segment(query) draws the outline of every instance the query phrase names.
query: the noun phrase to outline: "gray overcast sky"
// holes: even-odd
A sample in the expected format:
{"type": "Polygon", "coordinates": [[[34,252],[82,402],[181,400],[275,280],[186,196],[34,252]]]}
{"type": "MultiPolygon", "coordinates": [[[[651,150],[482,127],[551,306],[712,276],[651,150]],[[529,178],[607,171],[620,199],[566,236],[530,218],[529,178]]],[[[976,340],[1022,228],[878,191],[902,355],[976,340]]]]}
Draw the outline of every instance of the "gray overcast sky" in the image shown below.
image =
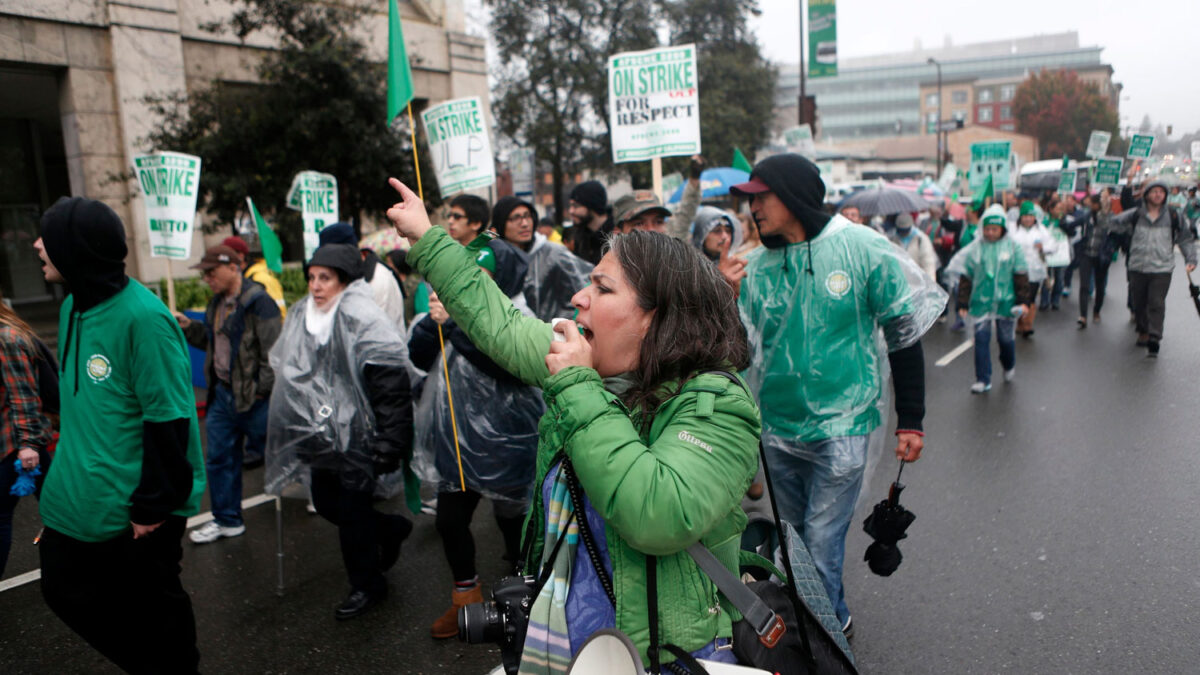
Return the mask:
{"type": "MultiPolygon", "coordinates": [[[[1137,127],[1146,113],[1156,122],[1174,125],[1174,136],[1200,129],[1200,84],[1196,80],[1197,51],[1200,47],[1195,31],[1200,25],[1200,0],[1143,0],[1138,2],[1103,0],[1007,0],[1001,3],[970,3],[959,0],[921,0],[917,2],[892,2],[884,0],[839,0],[837,4],[838,56],[851,57],[911,50],[917,38],[927,47],[941,46],[948,35],[955,45],[1072,30],[1078,31],[1081,46],[1103,46],[1102,60],[1114,68],[1113,80],[1125,85],[1121,102],[1122,130],[1128,125],[1137,127]]],[[[778,63],[796,63],[799,13],[797,0],[759,0],[762,16],[751,23],[768,58],[778,63]]]]}

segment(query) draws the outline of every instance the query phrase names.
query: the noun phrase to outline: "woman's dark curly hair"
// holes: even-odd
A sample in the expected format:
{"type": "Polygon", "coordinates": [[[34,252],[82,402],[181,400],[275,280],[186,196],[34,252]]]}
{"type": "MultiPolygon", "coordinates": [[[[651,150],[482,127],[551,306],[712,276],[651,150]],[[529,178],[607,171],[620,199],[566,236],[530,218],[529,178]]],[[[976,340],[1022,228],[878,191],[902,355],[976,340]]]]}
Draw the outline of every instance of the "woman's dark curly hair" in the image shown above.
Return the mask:
{"type": "Polygon", "coordinates": [[[742,370],[749,365],[749,352],[745,330],[740,321],[735,295],[714,264],[685,242],[659,233],[635,231],[611,238],[609,245],[629,283],[637,294],[638,304],[643,310],[655,312],[641,345],[636,374],[638,382],[623,399],[629,409],[651,412],[664,400],[678,391],[662,391],[663,385],[675,381],[681,384],[694,375],[709,370],[742,370]]]}

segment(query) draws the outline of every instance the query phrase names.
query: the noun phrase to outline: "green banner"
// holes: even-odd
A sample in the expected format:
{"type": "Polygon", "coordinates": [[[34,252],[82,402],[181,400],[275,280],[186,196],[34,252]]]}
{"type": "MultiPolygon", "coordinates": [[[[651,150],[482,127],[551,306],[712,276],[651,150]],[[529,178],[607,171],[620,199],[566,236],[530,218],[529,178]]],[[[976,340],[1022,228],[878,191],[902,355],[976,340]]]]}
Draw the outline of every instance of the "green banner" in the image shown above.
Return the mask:
{"type": "Polygon", "coordinates": [[[984,187],[988,176],[992,175],[993,189],[997,191],[1009,189],[1011,185],[1012,145],[1011,141],[992,141],[971,144],[970,148],[971,156],[971,163],[969,171],[969,187],[972,192],[978,191],[984,187]]]}
{"type": "Polygon", "coordinates": [[[809,42],[808,67],[809,77],[833,77],[838,74],[837,57],[836,0],[810,0],[808,16],[808,38],[809,42]]]}
{"type": "Polygon", "coordinates": [[[1155,141],[1155,136],[1151,135],[1147,135],[1135,134],[1132,139],[1127,154],[1128,157],[1140,158],[1145,159],[1150,158],[1155,141]]]}
{"type": "Polygon", "coordinates": [[[1107,157],[1096,160],[1095,178],[1093,182],[1095,186],[1109,186],[1116,187],[1119,183],[1123,166],[1123,159],[1110,157],[1107,157]]]}

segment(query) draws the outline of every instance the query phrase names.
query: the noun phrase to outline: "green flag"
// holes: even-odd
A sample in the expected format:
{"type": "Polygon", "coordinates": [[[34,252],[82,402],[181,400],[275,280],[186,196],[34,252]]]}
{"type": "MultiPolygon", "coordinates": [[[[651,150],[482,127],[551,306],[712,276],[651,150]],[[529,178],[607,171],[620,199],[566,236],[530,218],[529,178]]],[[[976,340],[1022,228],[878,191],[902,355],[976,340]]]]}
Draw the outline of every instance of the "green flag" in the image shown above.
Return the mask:
{"type": "Polygon", "coordinates": [[[747,159],[739,148],[735,147],[731,167],[749,172],[752,172],[753,168],[751,164],[747,159]]]}
{"type": "Polygon", "coordinates": [[[976,211],[981,209],[986,199],[990,197],[994,198],[993,175],[989,173],[983,188],[973,199],[971,204],[971,208],[976,211]]]}
{"type": "Polygon", "coordinates": [[[407,56],[398,7],[397,0],[388,0],[389,6],[388,86],[387,101],[388,106],[387,120],[388,126],[411,100],[414,94],[410,64],[407,56]]]}
{"type": "Polygon", "coordinates": [[[269,269],[277,273],[281,273],[283,268],[281,259],[282,249],[281,243],[277,236],[264,220],[254,205],[251,197],[246,197],[251,215],[255,223],[264,259],[269,269]]]}

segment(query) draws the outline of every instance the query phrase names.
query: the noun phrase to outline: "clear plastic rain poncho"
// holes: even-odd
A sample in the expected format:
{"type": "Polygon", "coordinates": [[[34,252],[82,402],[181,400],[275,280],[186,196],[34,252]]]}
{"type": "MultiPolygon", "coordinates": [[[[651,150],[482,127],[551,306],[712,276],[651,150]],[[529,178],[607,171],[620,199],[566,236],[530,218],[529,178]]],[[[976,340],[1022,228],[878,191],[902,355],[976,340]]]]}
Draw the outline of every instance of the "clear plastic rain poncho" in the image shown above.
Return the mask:
{"type": "Polygon", "coordinates": [[[376,435],[374,413],[364,388],[363,373],[367,365],[390,366],[411,370],[406,344],[397,329],[374,302],[369,286],[360,279],[349,284],[337,301],[332,321],[315,335],[306,328],[306,314],[313,310],[307,296],[290,309],[281,333],[270,353],[270,364],[276,374],[271,399],[266,447],[265,492],[278,495],[290,484],[307,481],[309,468],[331,469],[340,473],[343,486],[353,491],[372,491],[375,486],[371,442],[376,435]]]}
{"type": "Polygon", "coordinates": [[[573,254],[563,246],[549,241],[541,234],[536,232],[533,244],[528,254],[528,269],[526,277],[524,294],[529,308],[538,319],[548,322],[555,318],[572,319],[576,313],[570,299],[589,283],[593,265],[573,254]]]}
{"type": "MultiPolygon", "coordinates": [[[[523,384],[515,379],[497,379],[483,372],[453,348],[447,338],[445,346],[462,462],[462,474],[466,487],[489,498],[528,503],[533,485],[538,439],[538,423],[545,410],[540,389],[523,384]]],[[[416,419],[421,422],[417,429],[414,456],[414,469],[422,480],[436,483],[440,492],[456,492],[462,489],[456,453],[444,370],[440,358],[430,367],[416,412],[416,419]]],[[[532,316],[522,295],[512,296],[513,303],[527,316],[532,316]]]]}
{"type": "Polygon", "coordinates": [[[749,254],[748,276],[742,282],[739,305],[752,349],[750,366],[744,374],[762,410],[764,442],[771,444],[773,436],[792,454],[829,468],[846,461],[843,456],[807,454],[801,442],[869,434],[879,429],[878,438],[871,438],[867,467],[877,460],[884,444],[882,422],[888,418],[890,394],[887,353],[912,346],[932,326],[946,305],[947,295],[909,256],[875,231],[835,215],[814,240],[778,248],[759,248],[749,254]]]}
{"type": "Polygon", "coordinates": [[[744,236],[742,224],[740,220],[724,210],[708,205],[699,207],[691,225],[690,234],[690,240],[694,247],[711,259],[715,259],[711,253],[704,250],[703,244],[706,237],[717,225],[728,225],[731,229],[731,244],[729,248],[730,252],[737,251],[743,242],[744,236]]]}
{"type": "Polygon", "coordinates": [[[968,312],[973,321],[1015,318],[1014,308],[1017,304],[1016,291],[1013,277],[1014,273],[1027,273],[1028,269],[1022,246],[1007,235],[1008,223],[1002,208],[993,205],[985,214],[985,219],[991,218],[989,225],[999,224],[1006,228],[1006,235],[994,242],[988,242],[981,231],[978,237],[952,257],[946,268],[947,275],[955,279],[962,277],[970,278],[972,289],[968,312]]]}

